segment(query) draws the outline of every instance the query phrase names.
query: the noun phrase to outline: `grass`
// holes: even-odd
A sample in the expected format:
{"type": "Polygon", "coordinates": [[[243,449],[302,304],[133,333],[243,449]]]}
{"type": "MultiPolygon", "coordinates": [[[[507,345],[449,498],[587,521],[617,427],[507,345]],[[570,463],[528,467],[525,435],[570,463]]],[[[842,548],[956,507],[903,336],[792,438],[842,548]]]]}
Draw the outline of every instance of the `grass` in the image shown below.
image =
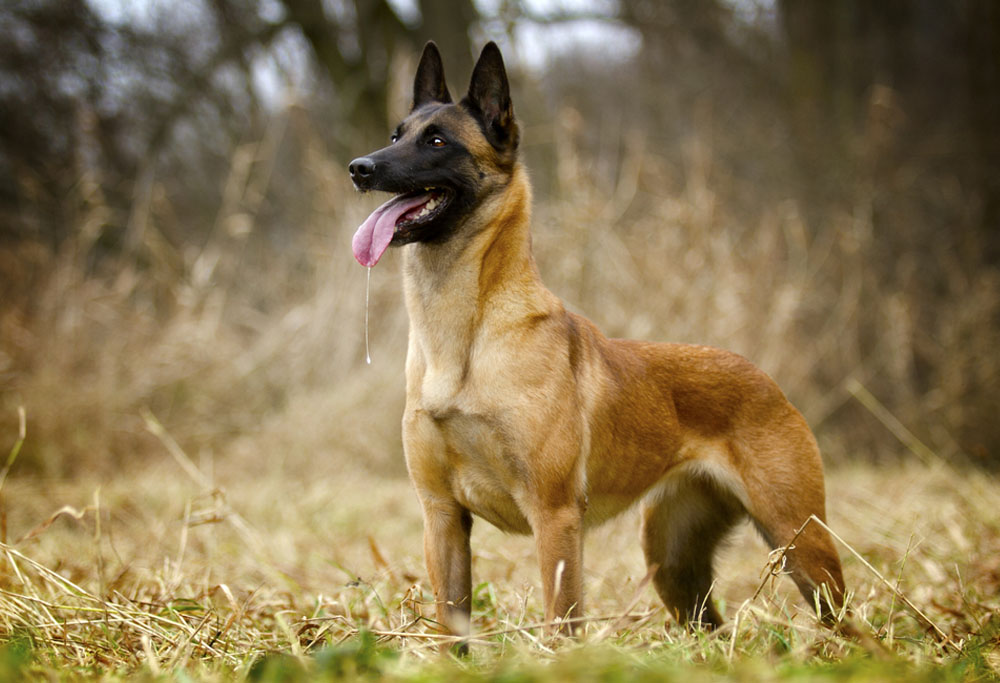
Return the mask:
{"type": "Polygon", "coordinates": [[[821,627],[785,577],[769,577],[766,548],[747,528],[733,540],[720,562],[717,592],[729,620],[719,633],[687,632],[668,619],[644,578],[635,517],[629,514],[590,534],[585,548],[588,613],[579,641],[545,635],[540,628],[541,609],[531,539],[506,536],[482,522],[474,530],[473,652],[464,660],[441,657],[421,555],[421,519],[405,477],[379,475],[356,463],[289,458],[269,472],[267,460],[195,464],[152,417],[148,424],[163,445],[161,455],[113,476],[58,482],[39,477],[10,477],[5,485],[6,535],[0,550],[0,622],[5,642],[0,669],[42,679],[292,680],[337,679],[552,681],[557,680],[894,680],[963,681],[1000,679],[1000,514],[1000,484],[987,474],[955,471],[945,465],[843,466],[829,475],[830,525],[840,537],[855,623],[866,637],[852,640],[821,627]]]}

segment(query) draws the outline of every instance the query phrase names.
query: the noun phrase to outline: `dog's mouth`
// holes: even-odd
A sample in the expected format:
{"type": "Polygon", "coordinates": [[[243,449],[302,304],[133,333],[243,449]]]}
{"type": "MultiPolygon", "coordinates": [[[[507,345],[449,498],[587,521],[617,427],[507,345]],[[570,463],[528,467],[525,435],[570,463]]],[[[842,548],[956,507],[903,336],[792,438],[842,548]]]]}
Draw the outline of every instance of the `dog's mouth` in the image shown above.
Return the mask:
{"type": "Polygon", "coordinates": [[[355,258],[362,265],[368,267],[374,266],[391,243],[404,244],[413,240],[414,234],[424,229],[441,215],[451,202],[454,193],[444,188],[425,188],[421,190],[397,195],[376,209],[359,227],[352,241],[352,247],[355,258]]]}
{"type": "Polygon", "coordinates": [[[395,223],[394,240],[407,237],[412,233],[422,228],[437,219],[450,203],[453,193],[443,188],[425,188],[422,193],[412,193],[424,202],[405,212],[395,223]]]}

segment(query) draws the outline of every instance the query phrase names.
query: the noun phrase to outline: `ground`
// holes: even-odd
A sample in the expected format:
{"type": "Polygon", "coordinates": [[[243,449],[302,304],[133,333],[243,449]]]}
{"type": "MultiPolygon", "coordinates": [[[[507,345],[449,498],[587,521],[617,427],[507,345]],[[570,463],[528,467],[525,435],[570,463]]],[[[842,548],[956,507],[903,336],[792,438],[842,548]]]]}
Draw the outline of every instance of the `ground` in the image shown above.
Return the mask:
{"type": "Polygon", "coordinates": [[[668,617],[645,579],[635,514],[627,514],[588,535],[585,548],[587,620],[579,641],[547,637],[536,627],[543,613],[532,539],[505,535],[481,520],[474,525],[474,637],[470,655],[460,661],[439,654],[421,548],[421,522],[417,503],[406,477],[378,472],[332,451],[311,461],[301,454],[231,453],[225,461],[191,457],[161,430],[162,455],[113,474],[56,481],[12,474],[3,485],[5,533],[0,577],[0,627],[9,635],[2,666],[51,678],[55,670],[85,677],[167,676],[218,679],[380,675],[402,680],[447,677],[531,680],[629,680],[673,674],[696,679],[723,676],[750,680],[787,678],[988,680],[1000,671],[1000,485],[994,476],[944,465],[845,465],[828,471],[829,524],[839,537],[858,638],[848,638],[820,627],[787,578],[768,578],[768,550],[748,525],[735,536],[718,563],[717,595],[728,625],[714,634],[684,631],[668,617]]]}

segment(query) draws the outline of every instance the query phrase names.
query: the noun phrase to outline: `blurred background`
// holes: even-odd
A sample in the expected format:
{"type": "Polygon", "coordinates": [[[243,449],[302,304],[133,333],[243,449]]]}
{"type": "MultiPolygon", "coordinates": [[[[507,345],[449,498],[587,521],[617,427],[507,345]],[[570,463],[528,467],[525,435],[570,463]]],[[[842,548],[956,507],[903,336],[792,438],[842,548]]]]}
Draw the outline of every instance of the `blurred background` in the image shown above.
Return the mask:
{"type": "Polygon", "coordinates": [[[474,59],[485,40],[497,40],[507,60],[526,159],[535,185],[534,248],[544,280],[574,310],[589,316],[609,335],[712,344],[741,352],[773,375],[813,426],[829,463],[937,457],[996,469],[1000,459],[1000,5],[992,0],[474,0],[6,0],[0,8],[0,453],[18,438],[18,406],[26,408],[28,431],[18,471],[56,478],[139,466],[164,450],[144,419],[153,416],[193,457],[294,468],[348,464],[388,476],[405,474],[399,435],[407,322],[400,294],[399,253],[392,250],[372,272],[370,308],[371,365],[365,364],[365,270],[351,258],[350,235],[380,199],[354,193],[345,170],[350,159],[382,145],[408,107],[414,66],[426,39],[441,46],[453,95],[463,95],[474,59]]]}

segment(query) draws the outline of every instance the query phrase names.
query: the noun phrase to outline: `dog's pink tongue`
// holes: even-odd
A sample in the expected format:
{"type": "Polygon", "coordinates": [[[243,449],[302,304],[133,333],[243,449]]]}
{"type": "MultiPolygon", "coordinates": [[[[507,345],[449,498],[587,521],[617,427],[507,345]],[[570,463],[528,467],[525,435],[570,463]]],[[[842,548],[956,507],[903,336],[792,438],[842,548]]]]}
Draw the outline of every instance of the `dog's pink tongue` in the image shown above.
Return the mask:
{"type": "Polygon", "coordinates": [[[388,247],[394,234],[396,222],[402,215],[428,201],[428,195],[421,194],[416,196],[398,196],[391,199],[376,209],[359,227],[352,240],[352,247],[355,258],[362,265],[368,267],[374,266],[388,247]]]}

